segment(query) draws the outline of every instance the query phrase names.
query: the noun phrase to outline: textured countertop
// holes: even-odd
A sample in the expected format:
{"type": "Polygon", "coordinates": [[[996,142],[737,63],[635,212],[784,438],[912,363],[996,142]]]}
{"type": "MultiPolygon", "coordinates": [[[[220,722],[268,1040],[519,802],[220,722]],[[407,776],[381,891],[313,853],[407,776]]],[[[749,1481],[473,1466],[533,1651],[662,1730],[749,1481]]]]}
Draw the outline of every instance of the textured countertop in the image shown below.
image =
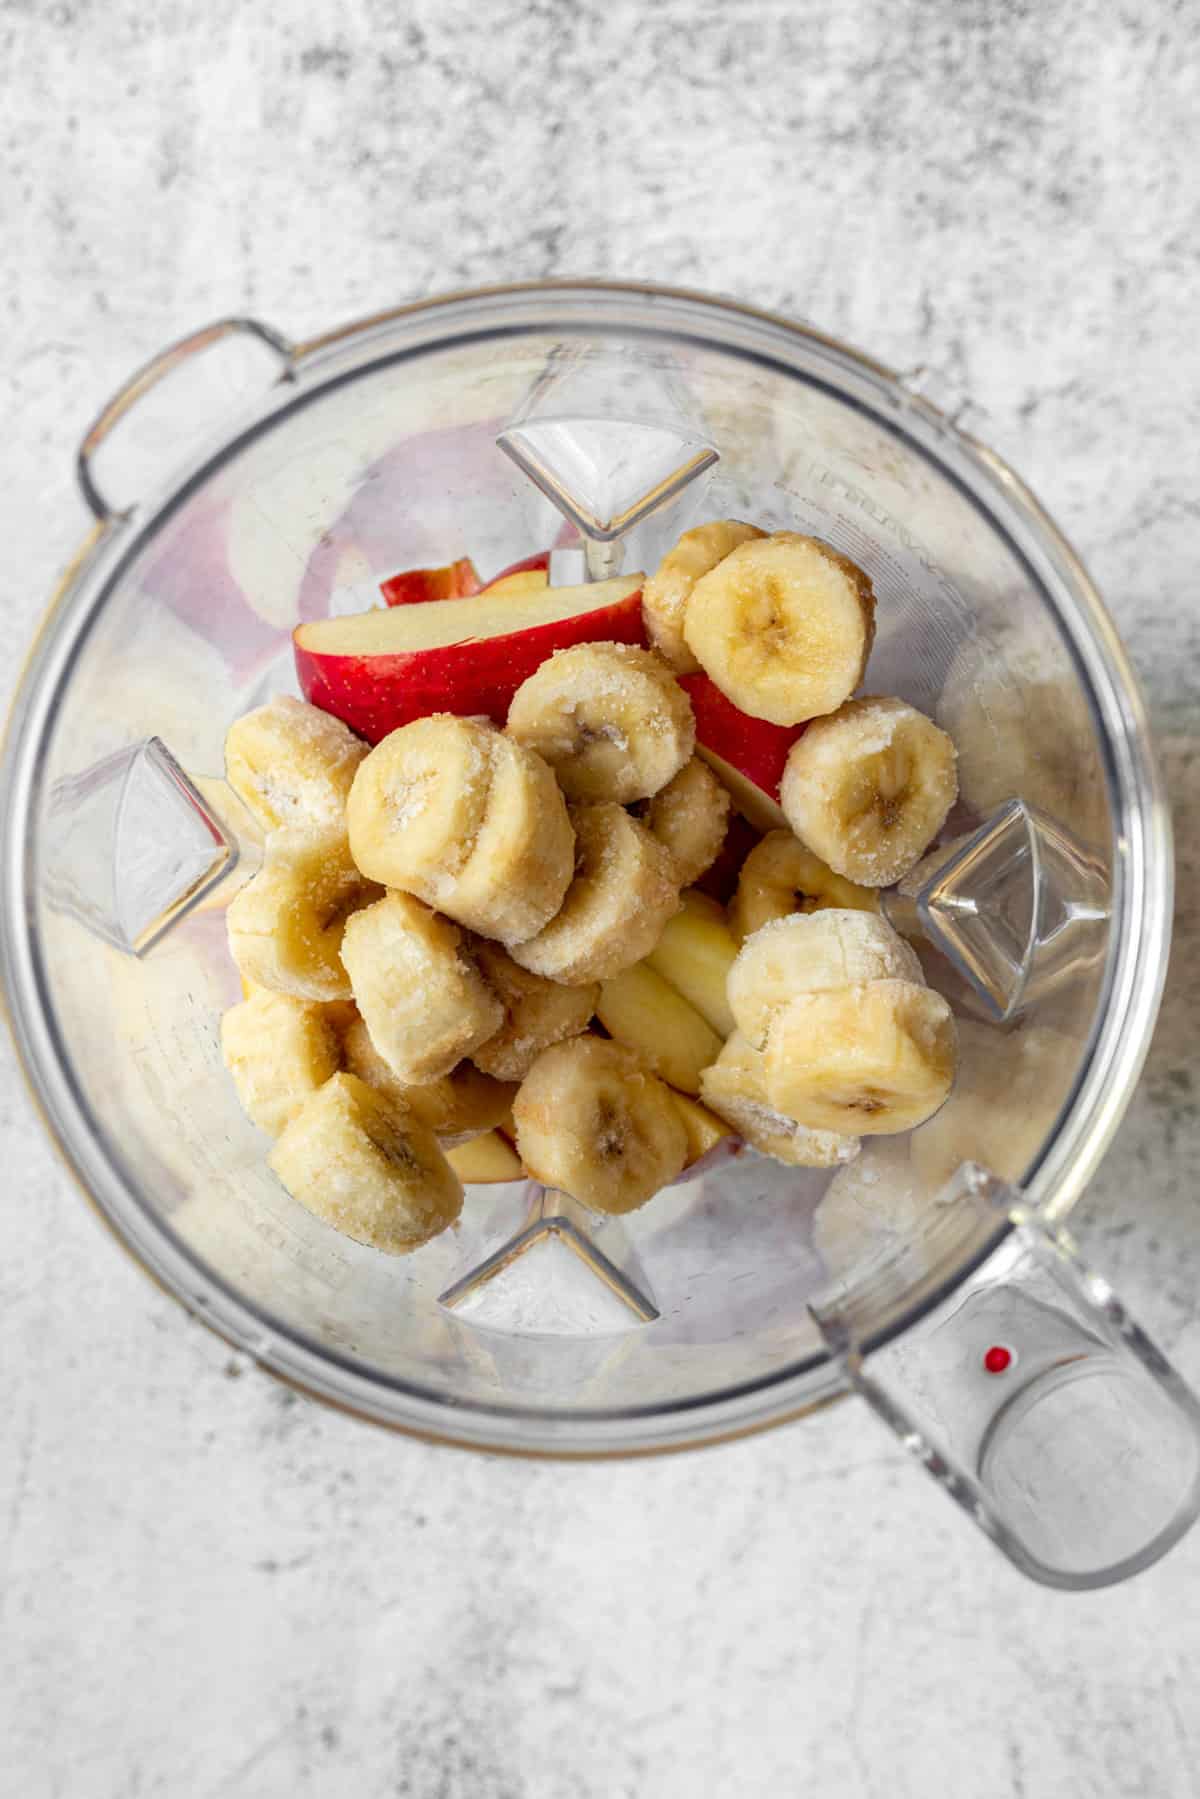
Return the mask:
{"type": "MultiPolygon", "coordinates": [[[[1196,597],[1200,430],[1195,143],[1200,14],[1185,6],[978,0],[817,6],[785,0],[348,4],[0,0],[4,476],[0,584],[13,647],[5,677],[85,523],[70,464],[82,423],[137,363],[189,327],[243,309],[299,337],[414,295],[495,279],[600,272],[704,286],[808,318],[902,368],[927,362],[986,411],[990,436],[1042,494],[1097,576],[1147,685],[1175,807],[1181,865],[1175,964],[1146,1077],[1078,1220],[1089,1250],[1188,1374],[1200,1379],[1197,1045],[1200,1040],[1200,611],[1196,597]]],[[[1070,1599],[1024,1584],[854,1405],[740,1445],[658,1463],[564,1467],[471,1458],[396,1440],[306,1403],[236,1363],[115,1253],[53,1159],[5,1049],[0,1052],[0,1152],[6,1172],[0,1281],[0,1786],[25,1799],[173,1799],[348,1794],[358,1799],[600,1799],[777,1793],[915,1799],[937,1789],[981,1799],[1180,1799],[1200,1791],[1200,1532],[1127,1587],[1070,1599]]]]}

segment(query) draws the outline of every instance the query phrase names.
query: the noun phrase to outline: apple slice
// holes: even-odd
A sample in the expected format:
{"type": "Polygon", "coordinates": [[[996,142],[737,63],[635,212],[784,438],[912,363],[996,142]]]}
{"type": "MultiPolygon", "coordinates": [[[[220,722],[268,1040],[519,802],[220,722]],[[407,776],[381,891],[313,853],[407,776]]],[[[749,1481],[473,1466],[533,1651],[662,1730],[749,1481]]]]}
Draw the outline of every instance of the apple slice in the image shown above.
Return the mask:
{"type": "Polygon", "coordinates": [[[687,1167],[697,1162],[721,1144],[734,1138],[735,1134],[730,1126],[697,1100],[684,1093],[672,1090],[671,1098],[683,1122],[688,1144],[687,1167]]]}
{"type": "Polygon", "coordinates": [[[484,585],[483,591],[491,593],[527,593],[543,590],[549,586],[550,551],[546,550],[508,566],[484,585]]]}
{"type": "Polygon", "coordinates": [[[464,557],[442,567],[413,569],[399,572],[381,583],[380,590],[388,607],[474,596],[482,590],[472,559],[464,557]]]}
{"type": "Polygon", "coordinates": [[[299,626],[292,636],[300,690],[310,702],[337,717],[372,744],[412,720],[442,711],[467,716],[486,716],[503,726],[515,689],[555,651],[583,642],[608,641],[646,645],[640,600],[642,574],[574,587],[548,588],[531,594],[481,594],[450,604],[432,602],[319,620],[299,626]]]}
{"type": "Polygon", "coordinates": [[[629,967],[601,983],[595,1015],[613,1039],[638,1052],[649,1069],[686,1094],[699,1095],[701,1071],[713,1064],[721,1052],[722,1041],[703,1016],[654,969],[644,962],[629,967]]]}
{"type": "Polygon", "coordinates": [[[728,928],[723,909],[706,895],[689,888],[683,895],[683,909],[668,922],[655,948],[646,959],[650,966],[697,1010],[722,1040],[732,1035],[736,1026],[726,995],[727,974],[740,949],[728,928]]]}
{"type": "Polygon", "coordinates": [[[805,725],[781,726],[747,715],[731,702],[705,673],[678,677],[691,701],[696,723],[697,749],[728,788],[739,811],[761,832],[788,827],[778,803],[780,784],[790,748],[805,729],[805,725]]]}
{"type": "Polygon", "coordinates": [[[731,816],[724,841],[716,859],[695,883],[698,889],[724,906],[731,900],[736,891],[742,866],[746,858],[761,840],[761,835],[739,811],[731,816]]]}
{"type": "Polygon", "coordinates": [[[521,1181],[525,1178],[525,1171],[517,1152],[498,1130],[491,1131],[445,1150],[446,1159],[465,1184],[486,1184],[521,1181]]]}

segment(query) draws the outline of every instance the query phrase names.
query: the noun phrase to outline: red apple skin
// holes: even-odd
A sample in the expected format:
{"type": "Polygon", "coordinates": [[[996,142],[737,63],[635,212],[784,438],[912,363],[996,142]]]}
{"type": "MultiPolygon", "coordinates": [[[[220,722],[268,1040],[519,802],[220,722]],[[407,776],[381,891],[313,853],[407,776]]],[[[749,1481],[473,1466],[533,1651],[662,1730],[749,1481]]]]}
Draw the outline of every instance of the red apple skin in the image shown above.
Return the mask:
{"type": "Polygon", "coordinates": [[[380,590],[387,606],[393,606],[471,596],[482,590],[478,575],[471,558],[463,557],[446,566],[401,571],[381,583],[380,590]]]}
{"type": "Polygon", "coordinates": [[[742,865],[751,851],[761,839],[758,831],[736,811],[731,814],[728,830],[721,849],[714,861],[695,883],[696,887],[723,905],[728,904],[736,890],[742,865]]]}
{"type": "Polygon", "coordinates": [[[545,550],[505,567],[485,583],[482,591],[488,591],[502,581],[514,575],[535,571],[549,573],[551,551],[545,550]]]}
{"type": "Polygon", "coordinates": [[[309,702],[340,719],[372,745],[403,725],[436,712],[488,717],[502,727],[515,691],[552,653],[579,643],[608,641],[647,646],[641,610],[640,588],[612,605],[502,636],[391,655],[348,656],[314,653],[294,640],[295,664],[301,691],[309,702]]]}
{"type": "Polygon", "coordinates": [[[790,748],[805,730],[805,724],[782,726],[746,715],[729,700],[706,674],[700,673],[677,677],[680,685],[689,696],[695,717],[697,742],[731,764],[774,801],[778,802],[781,781],[790,748]]]}

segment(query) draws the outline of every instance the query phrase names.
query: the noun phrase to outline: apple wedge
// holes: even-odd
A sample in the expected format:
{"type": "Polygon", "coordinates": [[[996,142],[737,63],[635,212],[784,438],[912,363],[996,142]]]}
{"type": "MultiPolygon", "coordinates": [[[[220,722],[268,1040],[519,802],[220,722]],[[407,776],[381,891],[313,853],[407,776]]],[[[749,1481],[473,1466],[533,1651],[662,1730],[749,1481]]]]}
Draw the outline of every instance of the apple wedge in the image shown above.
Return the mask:
{"type": "Polygon", "coordinates": [[[688,1145],[687,1168],[697,1162],[723,1142],[731,1141],[736,1137],[731,1126],[689,1095],[672,1090],[671,1097],[684,1125],[688,1145]]]}
{"type": "Polygon", "coordinates": [[[483,591],[490,593],[529,593],[546,589],[549,585],[550,551],[542,551],[507,567],[485,584],[483,591]]]}
{"type": "Polygon", "coordinates": [[[683,908],[666,926],[655,948],[646,959],[650,967],[690,1003],[722,1041],[734,1033],[735,1023],[726,995],[727,974],[740,949],[728,928],[723,909],[706,895],[690,888],[683,894],[683,908]]]}
{"type": "Polygon", "coordinates": [[[643,962],[628,967],[601,984],[596,1009],[598,1019],[614,1040],[636,1051],[649,1068],[674,1087],[689,1095],[699,1095],[701,1072],[718,1058],[724,1043],[702,1015],[655,970],[643,962]]]}
{"type": "Polygon", "coordinates": [[[705,673],[678,677],[691,702],[696,722],[697,749],[730,791],[740,813],[761,832],[788,827],[779,804],[780,784],[790,748],[805,729],[805,725],[781,726],[747,715],[731,702],[705,673]]]}
{"type": "Polygon", "coordinates": [[[514,691],[554,652],[579,643],[605,641],[645,645],[640,599],[641,573],[603,582],[508,595],[481,593],[449,605],[434,601],[303,623],[293,634],[296,670],[302,693],[311,703],[334,715],[372,744],[406,723],[439,712],[488,717],[503,726],[514,691]]]}
{"type": "Polygon", "coordinates": [[[464,557],[442,567],[413,569],[399,572],[380,584],[380,591],[388,607],[431,602],[471,596],[480,593],[481,585],[471,558],[464,557]]]}
{"type": "Polygon", "coordinates": [[[446,1159],[462,1181],[468,1184],[487,1184],[519,1181],[525,1178],[525,1171],[516,1150],[498,1130],[493,1130],[445,1150],[446,1159]]]}

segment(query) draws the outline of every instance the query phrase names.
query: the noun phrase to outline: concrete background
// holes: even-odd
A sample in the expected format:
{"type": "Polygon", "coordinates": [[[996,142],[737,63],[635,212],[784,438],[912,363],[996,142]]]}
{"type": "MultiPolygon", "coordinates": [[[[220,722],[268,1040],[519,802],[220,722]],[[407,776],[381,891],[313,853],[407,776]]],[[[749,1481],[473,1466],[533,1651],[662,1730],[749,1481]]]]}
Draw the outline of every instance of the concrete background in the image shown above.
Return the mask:
{"type": "MultiPolygon", "coordinates": [[[[133,366],[187,328],[244,309],[299,336],[427,291],[506,278],[598,272],[705,286],[811,319],[898,367],[930,362],[989,414],[991,435],[1056,513],[1100,582],[1147,684],[1176,809],[1180,856],[1178,941],[1165,1010],[1144,1082],[1079,1219],[1085,1244],[1188,1373],[1200,1378],[1200,1216],[1195,1195],[1200,813],[1198,192],[1194,165],[1200,13],[1185,5],[945,0],[821,7],[775,0],[507,4],[192,0],[0,0],[2,531],[0,587],[13,645],[4,680],[85,523],[70,468],[81,425],[133,366]]],[[[0,1260],[0,1787],[29,1799],[191,1799],[351,1793],[358,1799],[578,1799],[775,1792],[903,1799],[945,1789],[980,1799],[1179,1799],[1200,1791],[1200,1532],[1130,1586],[1069,1599],[1021,1583],[854,1406],[740,1446],[653,1464],[566,1468],[490,1462],[391,1440],[245,1374],[114,1252],[54,1162],[5,1049],[0,1059],[4,1242],[0,1260]]]]}

